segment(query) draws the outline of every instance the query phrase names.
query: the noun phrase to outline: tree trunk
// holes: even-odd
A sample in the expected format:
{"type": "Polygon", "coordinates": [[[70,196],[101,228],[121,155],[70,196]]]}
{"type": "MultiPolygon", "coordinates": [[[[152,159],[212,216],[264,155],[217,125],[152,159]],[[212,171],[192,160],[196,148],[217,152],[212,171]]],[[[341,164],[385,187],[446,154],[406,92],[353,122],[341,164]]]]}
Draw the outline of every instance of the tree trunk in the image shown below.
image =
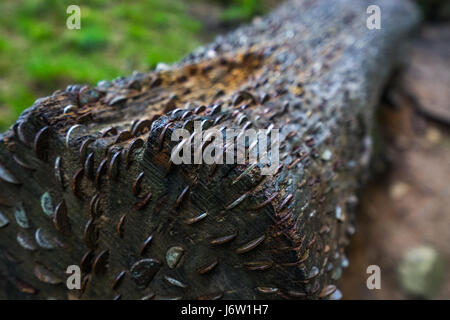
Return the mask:
{"type": "Polygon", "coordinates": [[[97,87],[70,86],[38,101],[21,115],[17,123],[0,137],[0,298],[167,299],[260,298],[338,298],[340,293],[335,286],[347,262],[343,251],[354,231],[354,208],[370,155],[372,114],[381,90],[397,61],[399,50],[418,19],[416,9],[407,1],[372,1],[381,7],[381,30],[366,28],[367,2],[350,0],[289,1],[266,18],[238,30],[193,53],[178,64],[146,74],[138,73],[109,82],[100,82],[97,87]],[[174,129],[184,127],[192,131],[193,121],[202,121],[202,128],[280,128],[280,164],[274,175],[262,175],[262,167],[245,164],[175,164],[170,161],[171,149],[178,143],[170,138],[174,129]],[[81,290],[69,290],[66,285],[68,265],[79,265],[82,271],[81,290]]]}

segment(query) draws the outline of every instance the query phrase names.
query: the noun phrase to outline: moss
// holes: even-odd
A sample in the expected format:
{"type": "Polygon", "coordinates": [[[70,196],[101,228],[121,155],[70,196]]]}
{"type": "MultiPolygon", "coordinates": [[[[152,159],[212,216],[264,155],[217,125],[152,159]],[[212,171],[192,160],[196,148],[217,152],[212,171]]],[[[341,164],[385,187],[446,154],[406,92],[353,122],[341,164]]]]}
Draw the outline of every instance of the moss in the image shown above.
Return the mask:
{"type": "MultiPolygon", "coordinates": [[[[36,98],[49,95],[54,91],[72,83],[84,83],[93,84],[102,79],[109,80],[121,75],[129,74],[134,70],[147,71],[153,68],[160,62],[170,63],[176,61],[200,45],[205,32],[202,23],[188,14],[189,4],[182,0],[135,0],[131,1],[107,0],[82,0],[77,3],[81,9],[81,30],[70,30],[66,29],[67,8],[74,1],[66,0],[23,0],[1,0],[0,5],[0,131],[4,131],[24,109],[30,106],[36,98]]],[[[242,10],[238,15],[247,18],[258,11],[257,0],[233,1],[231,10],[242,10]]],[[[196,0],[209,5],[206,0],[196,0]]]]}

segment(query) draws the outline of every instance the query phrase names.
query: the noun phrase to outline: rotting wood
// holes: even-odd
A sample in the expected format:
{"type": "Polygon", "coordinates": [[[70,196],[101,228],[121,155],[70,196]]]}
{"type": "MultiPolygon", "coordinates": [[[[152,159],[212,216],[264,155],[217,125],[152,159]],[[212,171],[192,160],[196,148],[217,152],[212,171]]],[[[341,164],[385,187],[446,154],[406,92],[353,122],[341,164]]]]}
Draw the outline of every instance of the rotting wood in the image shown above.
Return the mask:
{"type": "Polygon", "coordinates": [[[379,94],[397,60],[399,50],[418,20],[416,9],[407,1],[373,0],[382,10],[382,30],[366,29],[366,2],[351,0],[307,0],[288,2],[266,18],[238,30],[195,52],[168,69],[101,82],[95,87],[74,85],[35,102],[0,139],[0,298],[100,298],[104,299],[253,298],[339,298],[336,287],[345,258],[344,250],[354,229],[355,198],[369,158],[372,114],[379,94]],[[250,169],[245,165],[175,165],[168,162],[175,143],[170,141],[171,131],[194,120],[204,121],[206,126],[267,128],[271,125],[280,129],[282,165],[274,176],[262,177],[257,167],[250,169]],[[65,284],[67,266],[83,266],[82,290],[69,291],[65,284]],[[27,242],[31,250],[26,250],[20,243],[27,242]],[[55,214],[45,214],[54,207],[55,214]]]}

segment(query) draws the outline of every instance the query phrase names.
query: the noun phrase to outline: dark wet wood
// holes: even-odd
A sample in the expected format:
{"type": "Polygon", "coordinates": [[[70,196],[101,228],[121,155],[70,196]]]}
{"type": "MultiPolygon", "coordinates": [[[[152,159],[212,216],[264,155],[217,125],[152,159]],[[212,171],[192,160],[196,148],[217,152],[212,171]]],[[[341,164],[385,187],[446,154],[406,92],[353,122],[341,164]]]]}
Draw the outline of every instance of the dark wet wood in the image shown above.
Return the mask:
{"type": "Polygon", "coordinates": [[[197,51],[169,69],[99,83],[97,87],[71,86],[39,100],[21,115],[15,126],[0,136],[0,163],[12,176],[3,170],[0,182],[0,209],[10,223],[0,228],[0,297],[64,298],[77,296],[81,298],[127,299],[175,297],[190,298],[299,298],[338,297],[334,286],[338,281],[345,248],[353,229],[355,196],[368,165],[372,116],[376,102],[392,68],[396,65],[399,51],[417,21],[416,11],[408,1],[373,1],[382,7],[383,21],[382,30],[367,30],[366,1],[336,0],[331,6],[328,0],[290,1],[266,18],[232,33],[197,51]],[[282,164],[273,176],[262,176],[258,168],[249,169],[247,165],[174,165],[169,162],[170,153],[176,142],[169,141],[172,131],[178,127],[190,128],[193,120],[203,121],[205,127],[280,128],[282,164]],[[67,279],[65,271],[69,265],[80,264],[83,259],[83,290],[70,292],[63,283],[42,283],[32,271],[44,269],[56,279],[67,279]],[[25,250],[15,241],[21,228],[17,223],[15,216],[32,236],[38,227],[47,247],[33,251],[25,250]],[[65,202],[67,214],[54,216],[43,213],[41,196],[50,193],[52,207],[65,202]],[[69,220],[71,232],[58,232],[53,221],[66,225],[69,220]],[[30,171],[14,160],[15,154],[36,171],[30,171]],[[135,178],[144,173],[137,185],[135,178]]]}

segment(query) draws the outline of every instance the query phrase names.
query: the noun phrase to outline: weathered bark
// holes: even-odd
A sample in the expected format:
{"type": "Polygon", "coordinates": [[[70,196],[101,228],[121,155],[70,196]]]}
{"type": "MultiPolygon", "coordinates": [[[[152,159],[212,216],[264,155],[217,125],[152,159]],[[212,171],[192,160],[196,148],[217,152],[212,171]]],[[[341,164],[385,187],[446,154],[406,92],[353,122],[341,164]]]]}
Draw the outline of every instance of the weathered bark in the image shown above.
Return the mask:
{"type": "Polygon", "coordinates": [[[0,153],[0,206],[5,225],[0,229],[0,271],[3,297],[60,298],[177,298],[322,298],[339,296],[335,286],[345,262],[344,249],[353,231],[355,195],[370,155],[370,134],[373,109],[383,85],[396,61],[398,50],[417,20],[417,13],[408,1],[374,1],[382,9],[382,30],[366,29],[366,2],[351,0],[290,1],[265,19],[235,32],[196,52],[169,69],[100,83],[97,87],[73,86],[38,101],[22,115],[12,129],[1,136],[0,153]],[[171,131],[182,126],[189,128],[193,120],[205,120],[205,126],[267,128],[271,124],[280,129],[282,165],[274,176],[261,176],[259,166],[245,172],[247,165],[170,165],[169,158],[175,142],[170,141],[171,131]],[[72,264],[81,265],[84,273],[82,290],[69,292],[65,285],[65,269],[72,264]],[[175,259],[182,249],[181,259],[175,259]]]}

